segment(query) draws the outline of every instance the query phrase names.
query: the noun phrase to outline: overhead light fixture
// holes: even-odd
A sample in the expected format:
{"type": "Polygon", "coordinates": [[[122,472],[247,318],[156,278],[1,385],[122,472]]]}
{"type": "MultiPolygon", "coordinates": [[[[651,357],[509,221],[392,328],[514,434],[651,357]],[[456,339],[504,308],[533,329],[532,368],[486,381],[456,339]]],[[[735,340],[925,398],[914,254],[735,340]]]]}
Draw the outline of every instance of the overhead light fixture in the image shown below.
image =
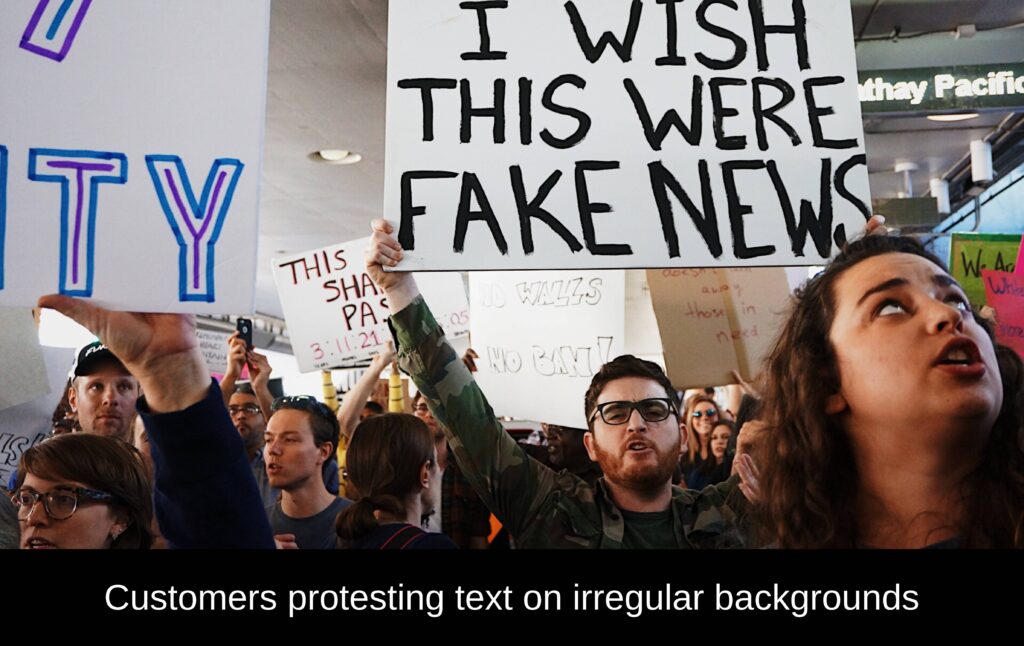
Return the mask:
{"type": "Polygon", "coordinates": [[[939,122],[958,122],[973,119],[978,117],[979,113],[961,113],[959,114],[929,115],[927,117],[928,120],[939,122]]]}
{"type": "Polygon", "coordinates": [[[322,163],[340,165],[346,165],[358,163],[362,160],[361,154],[341,149],[323,149],[309,154],[308,158],[315,162],[322,163]]]}

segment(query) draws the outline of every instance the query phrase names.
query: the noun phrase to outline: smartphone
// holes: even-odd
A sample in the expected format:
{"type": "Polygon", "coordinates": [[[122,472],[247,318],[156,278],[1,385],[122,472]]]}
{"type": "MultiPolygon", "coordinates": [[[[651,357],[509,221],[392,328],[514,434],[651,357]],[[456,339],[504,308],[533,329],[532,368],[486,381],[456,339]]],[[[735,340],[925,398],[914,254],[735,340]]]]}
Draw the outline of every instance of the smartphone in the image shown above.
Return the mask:
{"type": "Polygon", "coordinates": [[[245,341],[247,350],[253,350],[253,344],[252,321],[246,318],[237,318],[237,330],[241,338],[245,341]]]}

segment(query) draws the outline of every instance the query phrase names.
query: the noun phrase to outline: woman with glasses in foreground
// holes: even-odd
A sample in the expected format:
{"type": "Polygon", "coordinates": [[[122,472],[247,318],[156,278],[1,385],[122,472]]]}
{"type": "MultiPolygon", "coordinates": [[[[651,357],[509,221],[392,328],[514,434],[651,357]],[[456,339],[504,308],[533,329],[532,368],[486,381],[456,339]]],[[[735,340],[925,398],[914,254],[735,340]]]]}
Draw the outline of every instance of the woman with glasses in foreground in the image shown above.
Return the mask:
{"type": "Polygon", "coordinates": [[[1024,453],[1021,442],[1021,361],[1010,349],[994,344],[992,326],[974,313],[961,287],[950,276],[940,261],[912,239],[871,236],[850,244],[827,268],[798,292],[791,314],[768,361],[761,418],[767,427],[757,446],[761,471],[759,516],[768,543],[787,548],[822,547],[912,548],[928,546],[1021,547],[1024,510],[1024,453]]]}
{"type": "Polygon", "coordinates": [[[39,444],[26,451],[18,467],[17,486],[11,498],[17,508],[21,530],[20,547],[25,549],[149,549],[153,540],[150,525],[153,516],[150,483],[141,455],[132,446],[112,438],[89,434],[66,434],[39,444]]]}

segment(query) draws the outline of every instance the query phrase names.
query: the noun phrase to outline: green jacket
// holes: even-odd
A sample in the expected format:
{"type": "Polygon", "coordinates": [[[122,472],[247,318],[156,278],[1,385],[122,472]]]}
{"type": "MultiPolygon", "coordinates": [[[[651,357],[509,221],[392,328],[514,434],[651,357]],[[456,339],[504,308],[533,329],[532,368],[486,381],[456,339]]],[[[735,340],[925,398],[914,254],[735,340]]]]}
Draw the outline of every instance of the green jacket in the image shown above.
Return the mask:
{"type": "MultiPolygon", "coordinates": [[[[567,471],[556,472],[527,456],[501,425],[476,382],[446,338],[421,297],[390,318],[398,344],[400,365],[424,394],[435,418],[442,424],[459,467],[490,510],[510,532],[520,548],[623,548],[624,526],[623,513],[613,504],[602,479],[594,487],[567,471]]],[[[712,548],[743,547],[734,515],[724,501],[736,486],[736,477],[721,485],[709,487],[700,492],[673,487],[671,505],[676,544],[686,548],[712,548]]]]}

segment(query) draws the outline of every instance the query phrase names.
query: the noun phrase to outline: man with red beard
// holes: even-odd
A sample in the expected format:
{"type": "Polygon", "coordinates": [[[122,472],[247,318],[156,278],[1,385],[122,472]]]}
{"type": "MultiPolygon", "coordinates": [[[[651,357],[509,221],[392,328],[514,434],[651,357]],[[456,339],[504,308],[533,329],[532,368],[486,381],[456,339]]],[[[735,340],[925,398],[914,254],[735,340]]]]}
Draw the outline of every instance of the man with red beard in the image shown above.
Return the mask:
{"type": "Polygon", "coordinates": [[[530,458],[504,430],[466,366],[446,340],[409,273],[383,271],[385,265],[392,267],[403,257],[391,223],[377,219],[366,257],[367,271],[387,297],[401,367],[410,374],[445,433],[456,461],[481,498],[509,531],[519,548],[716,548],[742,546],[735,519],[724,498],[735,486],[735,480],[700,492],[673,487],[670,481],[680,453],[679,398],[658,365],[626,355],[606,364],[593,379],[583,404],[588,427],[584,440],[588,455],[600,464],[605,476],[593,485],[565,470],[558,473],[530,458]]]}

